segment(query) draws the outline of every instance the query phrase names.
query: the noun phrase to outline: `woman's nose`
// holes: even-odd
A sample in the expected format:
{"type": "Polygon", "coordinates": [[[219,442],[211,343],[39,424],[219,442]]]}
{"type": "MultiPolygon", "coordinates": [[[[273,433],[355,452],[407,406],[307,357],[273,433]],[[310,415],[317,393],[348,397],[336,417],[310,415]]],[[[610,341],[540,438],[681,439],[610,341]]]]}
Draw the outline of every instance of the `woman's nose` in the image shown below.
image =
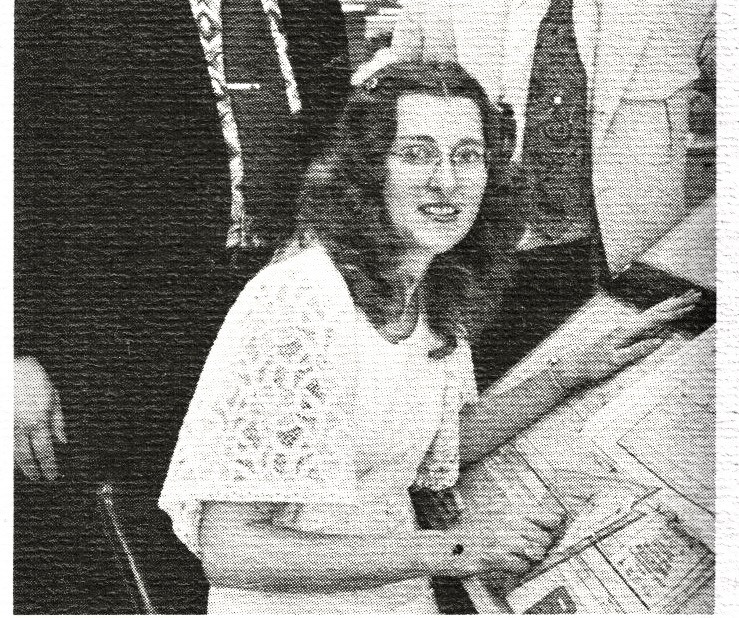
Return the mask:
{"type": "Polygon", "coordinates": [[[442,156],[440,160],[436,164],[432,170],[429,180],[429,185],[435,188],[440,189],[446,192],[452,190],[456,185],[456,177],[454,168],[448,157],[442,156]]]}

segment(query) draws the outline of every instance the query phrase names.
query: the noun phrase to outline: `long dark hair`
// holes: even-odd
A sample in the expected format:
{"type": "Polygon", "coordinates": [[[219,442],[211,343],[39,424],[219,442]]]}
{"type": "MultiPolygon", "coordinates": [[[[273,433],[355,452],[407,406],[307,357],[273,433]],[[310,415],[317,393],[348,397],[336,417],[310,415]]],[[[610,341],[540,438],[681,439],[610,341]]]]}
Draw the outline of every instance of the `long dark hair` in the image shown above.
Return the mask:
{"type": "Polygon", "coordinates": [[[395,139],[397,99],[405,93],[425,93],[445,97],[463,97],[473,100],[480,109],[485,143],[491,154],[491,165],[479,215],[467,236],[456,246],[433,260],[419,289],[431,330],[445,342],[442,347],[431,352],[431,357],[442,357],[454,350],[459,336],[473,337],[484,314],[493,310],[501,288],[510,271],[510,250],[520,235],[521,226],[511,208],[508,167],[515,136],[515,125],[510,108],[493,106],[478,82],[456,63],[435,64],[395,64],[384,68],[353,91],[327,150],[311,166],[306,174],[298,202],[297,237],[302,243],[316,237],[327,250],[346,282],[354,301],[375,326],[382,326],[397,318],[403,311],[403,282],[399,273],[403,252],[403,242],[389,221],[383,198],[387,153],[395,139]]]}

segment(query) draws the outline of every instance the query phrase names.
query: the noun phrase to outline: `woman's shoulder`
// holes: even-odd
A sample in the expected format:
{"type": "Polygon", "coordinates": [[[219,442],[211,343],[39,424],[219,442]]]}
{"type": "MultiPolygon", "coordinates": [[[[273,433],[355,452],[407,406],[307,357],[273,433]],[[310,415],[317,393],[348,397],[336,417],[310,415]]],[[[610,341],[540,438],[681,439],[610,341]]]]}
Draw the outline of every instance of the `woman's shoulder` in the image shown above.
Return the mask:
{"type": "Polygon", "coordinates": [[[283,282],[299,287],[303,287],[311,285],[334,284],[342,278],[328,253],[320,244],[312,244],[304,248],[287,253],[274,260],[257,274],[252,281],[256,283],[273,282],[283,282]]]}
{"type": "Polygon", "coordinates": [[[250,313],[256,309],[273,312],[275,320],[291,309],[305,309],[309,307],[318,310],[319,314],[330,312],[353,310],[353,303],[345,282],[325,249],[319,245],[311,245],[268,265],[249,281],[235,302],[232,312],[241,313],[250,313]]]}

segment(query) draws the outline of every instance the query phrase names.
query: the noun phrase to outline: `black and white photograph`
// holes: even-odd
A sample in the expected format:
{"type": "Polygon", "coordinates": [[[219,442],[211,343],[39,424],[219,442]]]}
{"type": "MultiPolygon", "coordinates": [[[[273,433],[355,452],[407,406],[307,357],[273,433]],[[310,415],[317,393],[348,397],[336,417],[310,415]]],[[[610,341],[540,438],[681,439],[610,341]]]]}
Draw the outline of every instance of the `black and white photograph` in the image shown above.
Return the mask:
{"type": "Polygon", "coordinates": [[[13,351],[12,612],[19,615],[176,614],[706,614],[718,613],[721,499],[717,462],[717,351],[724,337],[717,316],[717,219],[717,16],[716,0],[15,0],[13,19],[13,351]]]}

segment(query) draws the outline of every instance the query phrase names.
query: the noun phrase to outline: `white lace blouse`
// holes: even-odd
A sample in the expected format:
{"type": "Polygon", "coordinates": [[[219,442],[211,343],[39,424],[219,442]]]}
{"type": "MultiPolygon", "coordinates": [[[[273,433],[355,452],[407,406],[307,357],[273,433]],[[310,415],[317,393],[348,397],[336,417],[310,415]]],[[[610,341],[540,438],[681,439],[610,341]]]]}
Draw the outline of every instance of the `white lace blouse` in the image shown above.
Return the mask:
{"type": "MultiPolygon", "coordinates": [[[[458,472],[458,414],[462,404],[477,397],[468,343],[462,339],[453,353],[440,360],[429,359],[427,352],[440,346],[422,318],[411,337],[395,345],[384,339],[354,305],[345,282],[324,250],[317,245],[262,270],[245,288],[227,316],[207,360],[181,430],[160,499],[160,507],[170,515],[176,535],[198,556],[200,552],[198,537],[203,501],[286,503],[272,523],[299,530],[323,533],[372,535],[417,529],[407,490],[412,484],[439,489],[455,484],[458,472]]],[[[361,591],[315,595],[260,592],[210,588],[209,611],[226,612],[435,612],[427,580],[414,580],[361,591]]]]}

